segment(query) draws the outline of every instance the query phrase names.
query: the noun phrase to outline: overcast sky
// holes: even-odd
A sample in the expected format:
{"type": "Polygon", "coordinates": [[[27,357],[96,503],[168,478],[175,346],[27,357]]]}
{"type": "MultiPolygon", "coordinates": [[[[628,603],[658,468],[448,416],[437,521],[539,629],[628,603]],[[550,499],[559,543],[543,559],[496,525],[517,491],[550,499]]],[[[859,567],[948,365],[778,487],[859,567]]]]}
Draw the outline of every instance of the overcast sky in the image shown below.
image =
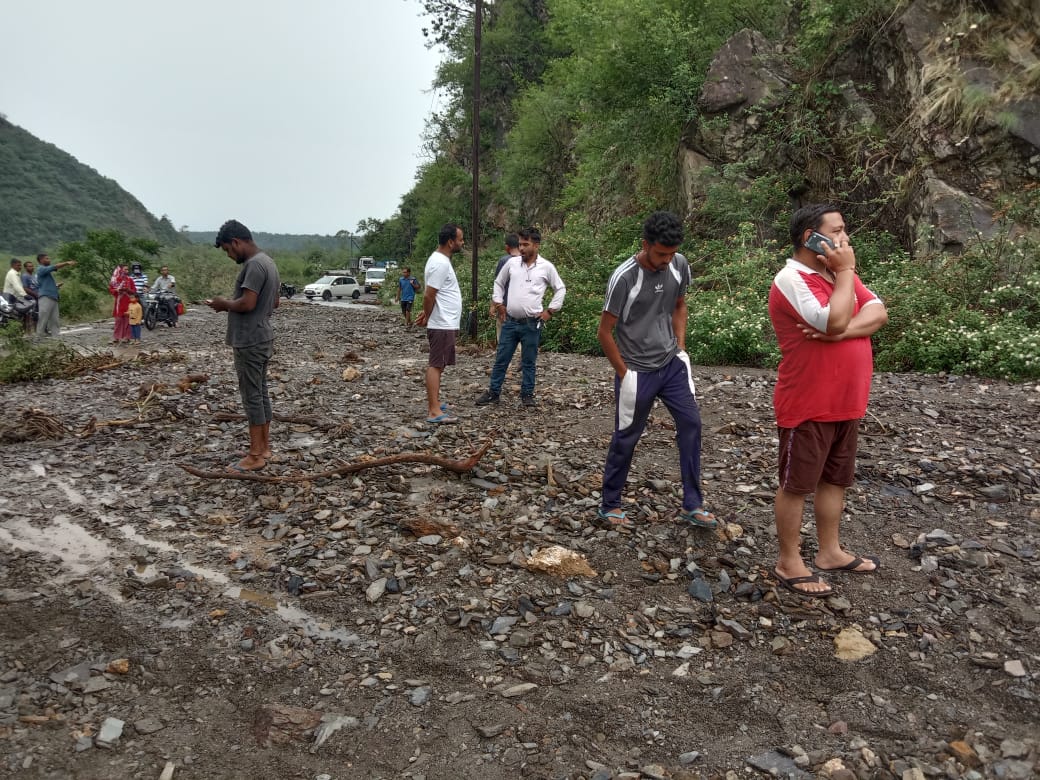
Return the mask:
{"type": "Polygon", "coordinates": [[[0,111],[11,122],[66,151],[135,195],[156,217],[166,214],[177,228],[214,231],[226,218],[236,217],[256,231],[332,234],[343,228],[353,231],[363,217],[389,218],[412,183],[421,158],[422,134],[428,116],[440,105],[431,85],[442,52],[425,48],[418,0],[180,0],[174,4],[136,0],[28,0],[3,3],[5,73],[0,79],[0,111]]]}

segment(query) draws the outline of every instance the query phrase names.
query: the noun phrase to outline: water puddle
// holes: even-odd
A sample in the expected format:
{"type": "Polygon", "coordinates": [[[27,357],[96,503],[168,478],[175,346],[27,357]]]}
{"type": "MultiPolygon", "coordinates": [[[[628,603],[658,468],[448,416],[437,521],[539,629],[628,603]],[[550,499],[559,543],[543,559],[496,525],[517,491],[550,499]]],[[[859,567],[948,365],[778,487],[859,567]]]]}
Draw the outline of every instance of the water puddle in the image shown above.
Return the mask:
{"type": "Polygon", "coordinates": [[[55,479],[54,482],[62,491],[70,503],[77,506],[80,506],[86,503],[86,499],[81,493],[76,490],[72,484],[60,479],[55,479]]]}
{"type": "Polygon", "coordinates": [[[107,563],[117,551],[106,542],[92,535],[80,526],[70,521],[63,515],[55,515],[48,526],[37,527],[20,518],[6,519],[0,529],[0,540],[17,549],[55,555],[59,557],[66,568],[75,575],[84,576],[107,563]]]}
{"type": "MultiPolygon", "coordinates": [[[[173,552],[179,555],[181,551],[175,546],[167,542],[143,536],[131,525],[123,525],[119,529],[126,539],[139,545],[164,552],[173,552]]],[[[221,572],[178,560],[175,565],[190,572],[201,579],[209,580],[223,585],[229,581],[228,577],[221,572]]],[[[151,574],[158,573],[153,565],[148,567],[138,567],[139,572],[151,570],[151,574]]]]}
{"type": "Polygon", "coordinates": [[[358,635],[345,629],[330,627],[328,623],[319,622],[317,618],[302,608],[279,602],[274,595],[235,586],[227,589],[224,593],[225,597],[237,599],[262,606],[272,611],[285,622],[303,629],[308,637],[321,640],[334,640],[345,646],[357,644],[361,639],[358,635]]]}
{"type": "MultiPolygon", "coordinates": [[[[84,577],[96,573],[110,575],[110,560],[118,551],[105,541],[96,537],[63,515],[55,515],[48,526],[38,527],[21,518],[8,518],[0,528],[0,541],[16,549],[57,556],[63,565],[73,576],[84,577]]],[[[92,579],[96,588],[116,602],[123,602],[123,596],[111,584],[92,579]]]]}
{"type": "MultiPolygon", "coordinates": [[[[118,602],[124,601],[121,595],[112,585],[112,560],[122,555],[122,551],[90,533],[64,515],[55,515],[47,526],[38,527],[21,518],[8,516],[0,527],[0,542],[15,549],[57,556],[72,576],[86,577],[91,575],[98,590],[118,602]]],[[[249,602],[270,611],[287,623],[300,628],[311,638],[336,641],[345,646],[357,644],[361,639],[356,633],[323,622],[302,608],[281,602],[275,595],[231,585],[223,593],[224,597],[249,602]]],[[[132,525],[124,524],[118,529],[128,541],[164,552],[179,553],[175,546],[165,541],[152,539],[142,535],[132,525]]],[[[222,585],[228,585],[230,577],[218,571],[179,561],[176,565],[203,579],[222,585]]],[[[136,567],[137,576],[144,578],[159,574],[166,567],[149,564],[136,567]]],[[[174,625],[177,621],[166,621],[163,626],[185,630],[192,622],[174,625]]]]}

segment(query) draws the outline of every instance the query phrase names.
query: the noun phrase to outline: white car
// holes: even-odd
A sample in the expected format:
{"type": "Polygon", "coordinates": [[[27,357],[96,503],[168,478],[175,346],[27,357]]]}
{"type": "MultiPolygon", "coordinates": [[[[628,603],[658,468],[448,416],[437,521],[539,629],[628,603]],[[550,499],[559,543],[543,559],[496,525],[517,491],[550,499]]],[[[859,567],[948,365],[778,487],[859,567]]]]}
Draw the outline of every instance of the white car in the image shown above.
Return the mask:
{"type": "Polygon", "coordinates": [[[320,297],[327,302],[334,297],[338,299],[349,297],[356,300],[361,297],[361,289],[355,278],[351,276],[326,275],[305,287],[303,292],[308,299],[320,297]]]}
{"type": "Polygon", "coordinates": [[[364,289],[366,293],[379,291],[385,281],[386,275],[386,268],[370,268],[365,272],[364,289]]]}

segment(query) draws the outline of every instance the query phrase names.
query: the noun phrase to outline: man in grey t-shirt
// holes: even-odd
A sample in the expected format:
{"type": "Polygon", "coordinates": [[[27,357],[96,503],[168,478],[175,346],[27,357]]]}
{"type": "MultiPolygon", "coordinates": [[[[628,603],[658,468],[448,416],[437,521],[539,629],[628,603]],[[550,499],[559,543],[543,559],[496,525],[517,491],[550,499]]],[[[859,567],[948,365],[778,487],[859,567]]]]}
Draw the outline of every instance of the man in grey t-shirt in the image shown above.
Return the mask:
{"type": "Polygon", "coordinates": [[[678,519],[699,528],[716,528],[716,517],[704,508],[700,484],[701,423],[689,359],[685,352],[687,309],[685,297],[691,276],[687,259],[676,251],[684,238],[680,219],[670,212],[655,212],[644,223],[641,250],[617,268],[610,278],[597,336],[605,355],[615,370],[615,430],[609,446],[603,478],[601,507],[597,510],[597,524],[616,528],[631,525],[621,509],[621,497],[635,449],[655,400],[660,398],[675,420],[684,498],[678,519]]]}
{"type": "Polygon", "coordinates": [[[249,450],[239,462],[229,466],[229,470],[241,472],[254,471],[264,468],[272,454],[270,442],[270,424],[273,414],[267,382],[267,367],[272,355],[275,333],[269,317],[279,304],[280,279],[276,266],[270,257],[259,250],[248,228],[236,220],[230,220],[221,225],[214,244],[242,267],[236,280],[233,299],[220,297],[205,301],[214,311],[228,311],[226,343],[233,348],[235,365],[241,397],[249,427],[249,450]]]}

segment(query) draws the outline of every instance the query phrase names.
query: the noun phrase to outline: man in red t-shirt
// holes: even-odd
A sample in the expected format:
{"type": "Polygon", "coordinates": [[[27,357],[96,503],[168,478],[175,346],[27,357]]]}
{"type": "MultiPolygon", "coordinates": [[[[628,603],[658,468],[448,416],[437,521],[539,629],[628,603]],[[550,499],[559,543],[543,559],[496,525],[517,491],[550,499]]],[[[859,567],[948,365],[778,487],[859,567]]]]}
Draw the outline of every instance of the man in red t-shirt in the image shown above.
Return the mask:
{"type": "Polygon", "coordinates": [[[841,212],[827,205],[813,205],[796,210],[790,224],[794,255],[774,279],[769,298],[769,313],[782,352],[773,399],[780,439],[779,486],[775,501],[775,518],[780,551],[774,574],[782,585],[805,596],[829,596],[834,590],[808,567],[801,557],[800,534],[806,495],[814,493],[814,509],[819,547],[814,563],[819,570],[870,573],[877,569],[880,561],[872,556],[857,557],[841,549],[838,531],[847,487],[854,481],[858,423],[865,415],[872,374],[871,335],[888,321],[887,310],[879,298],[862,284],[855,272],[855,257],[841,212]]]}

